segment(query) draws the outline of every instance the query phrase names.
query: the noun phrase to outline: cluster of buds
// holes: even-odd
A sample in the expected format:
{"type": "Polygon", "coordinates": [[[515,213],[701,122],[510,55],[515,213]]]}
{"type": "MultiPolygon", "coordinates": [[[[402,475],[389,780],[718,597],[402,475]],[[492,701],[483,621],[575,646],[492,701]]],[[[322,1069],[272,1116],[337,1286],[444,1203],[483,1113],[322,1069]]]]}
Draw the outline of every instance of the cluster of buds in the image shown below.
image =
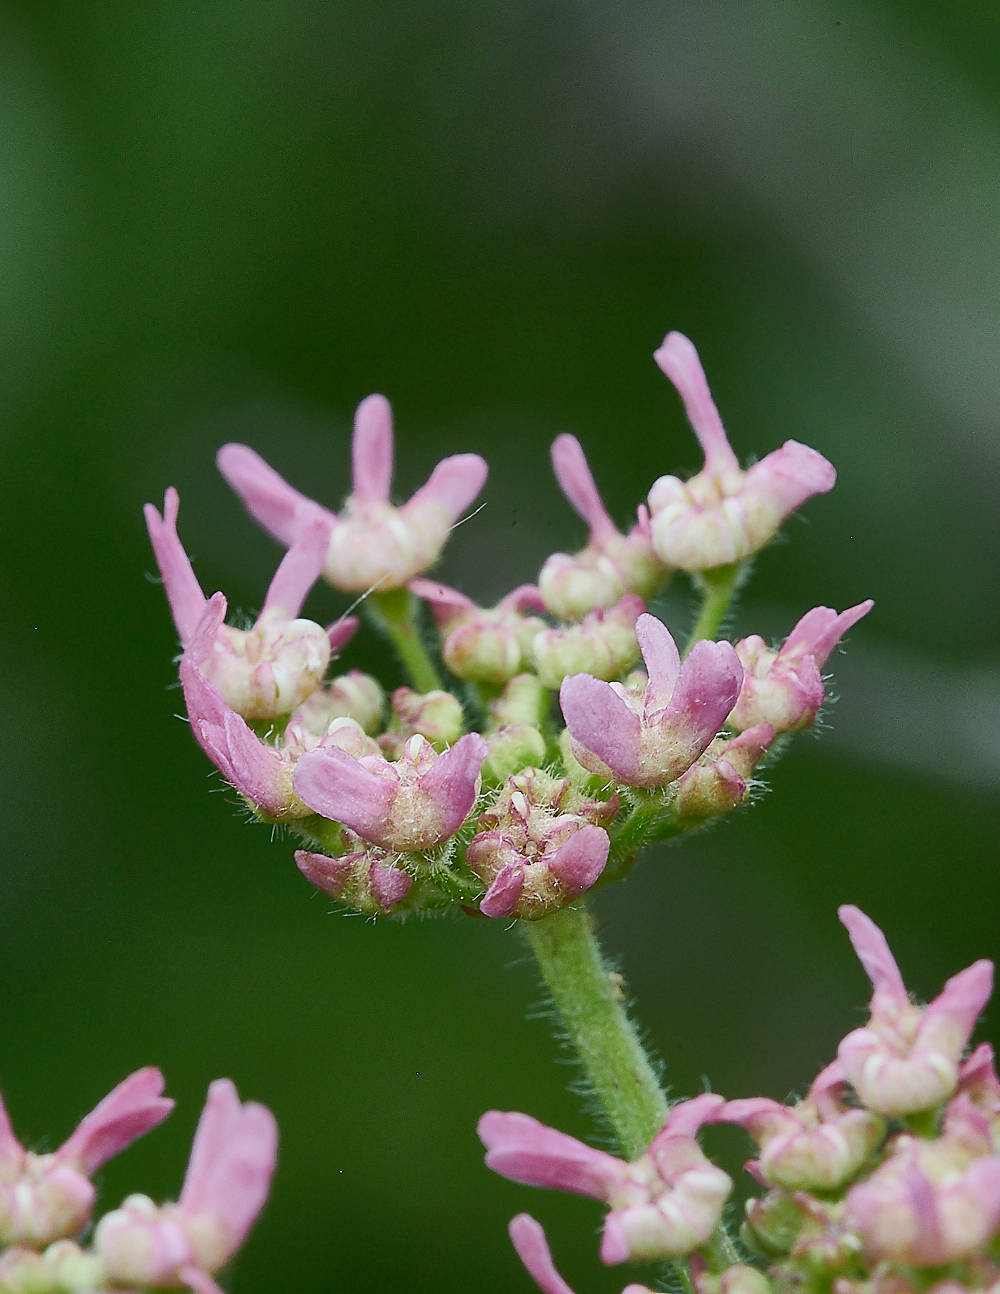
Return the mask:
{"type": "Polygon", "coordinates": [[[183,650],[180,673],[190,724],[198,742],[257,819],[282,824],[301,838],[296,860],[306,877],[345,906],[373,917],[455,906],[494,917],[536,920],[575,900],[602,878],[621,875],[643,843],[708,823],[751,799],[759,763],[774,752],[775,738],[813,724],[824,699],[822,668],[840,637],[872,607],[868,601],[841,613],[819,606],[805,615],[779,651],[753,636],[739,642],[696,640],[683,658],[669,630],[646,606],[678,568],[698,576],[739,562],[766,544],[792,509],[834,483],[834,470],[818,453],[791,441],[744,473],[729,446],[694,347],[672,332],[655,356],[681,395],[706,455],[705,469],[685,485],[668,476],[657,481],[627,534],[618,529],[604,506],[578,440],[562,434],[551,448],[557,481],[590,530],[581,552],[550,556],[533,585],[520,585],[489,610],[423,575],[438,558],[449,532],[484,484],[487,465],[474,454],[446,458],[409,502],[397,508],[390,501],[393,461],[391,412],[382,395],[363,400],[354,422],[352,491],[340,515],[300,495],[245,445],[224,446],[218,464],[253,516],[288,547],[252,628],[227,625],[224,595],[204,596],[177,534],[178,497],[168,489],[162,514],[147,505],[146,519],[183,650]],[[387,699],[379,682],[358,670],[330,674],[331,664],[359,626],[350,616],[324,628],[300,615],[307,595],[322,575],[340,591],[367,593],[383,630],[404,606],[409,649],[421,655],[420,691],[401,686],[387,699]],[[438,631],[437,650],[449,677],[439,681],[416,620],[421,602],[428,604],[438,631]]]}
{"type": "MultiPolygon", "coordinates": [[[[873,986],[869,1023],[841,1040],[837,1057],[817,1077],[803,1100],[789,1106],[764,1097],[729,1101],[711,1093],[673,1106],[663,1127],[641,1158],[629,1164],[517,1113],[490,1112],[478,1125],[489,1167],[516,1182],[570,1191],[598,1198],[609,1207],[599,1254],[604,1262],[684,1260],[698,1294],[926,1294],[967,1294],[1000,1288],[1000,1086],[988,1043],[964,1058],[970,1035],[993,988],[993,964],[980,960],[949,980],[939,997],[923,1008],[911,1000],[881,930],[856,907],[844,906],[839,913],[873,986]],[[758,1151],[745,1167],[766,1194],[749,1200],[741,1236],[743,1262],[732,1262],[734,1243],[721,1228],[732,1181],[707,1159],[697,1141],[698,1130],[707,1123],[735,1124],[747,1130],[758,1151]]],[[[555,1269],[540,1225],[524,1213],[511,1223],[511,1240],[544,1294],[572,1294],[555,1269]]],[[[626,1294],[639,1294],[647,1286],[630,1285],[626,1294]]]]}
{"type": "Polygon", "coordinates": [[[168,1116],[175,1102],[161,1096],[164,1084],[160,1071],[149,1067],[133,1074],[110,1093],[82,1122],[61,1148],[50,1155],[36,1155],[20,1146],[0,1103],[0,1245],[0,1294],[104,1294],[141,1289],[187,1289],[196,1294],[223,1294],[213,1277],[238,1251],[265,1203],[276,1159],[278,1129],[268,1109],[255,1103],[242,1104],[230,1080],[213,1082],[196,1133],[179,1201],[158,1207],[147,1195],[132,1195],[100,1219],[86,1249],[75,1240],[90,1224],[97,1195],[90,1179],[101,1165],[168,1116]]]}

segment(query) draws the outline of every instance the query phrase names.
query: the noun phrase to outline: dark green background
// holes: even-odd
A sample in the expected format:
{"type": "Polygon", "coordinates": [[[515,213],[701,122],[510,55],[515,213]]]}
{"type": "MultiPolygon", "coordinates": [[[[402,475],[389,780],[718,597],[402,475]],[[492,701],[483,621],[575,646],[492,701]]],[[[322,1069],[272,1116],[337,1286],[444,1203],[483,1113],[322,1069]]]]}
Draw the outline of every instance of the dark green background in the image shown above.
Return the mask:
{"type": "MultiPolygon", "coordinates": [[[[0,6],[0,516],[5,844],[0,905],[0,1083],[22,1137],[51,1147],[112,1084],[140,1064],[160,1064],[181,1107],[170,1122],[104,1170],[108,1205],[137,1188],[164,1199],[177,1191],[205,1085],[221,1074],[277,1112],[283,1147],[271,1204],[228,1281],[233,1291],[529,1290],[503,1231],[508,1216],[528,1206],[549,1226],[561,1268],[580,1293],[619,1290],[626,1280],[596,1262],[597,1206],[517,1188],[483,1171],[473,1125],[486,1107],[517,1108],[587,1135],[545,1022],[527,1014],[540,995],[516,933],[471,920],[375,925],[333,917],[293,868],[290,843],[246,827],[175,714],[174,633],[152,567],[139,507],[174,483],[182,494],[181,530],[207,591],[223,587],[234,606],[258,607],[279,551],[244,515],[212,467],[218,444],[243,438],[318,499],[335,506],[347,491],[349,417],[361,396],[383,390],[397,409],[399,494],[406,495],[445,452],[480,450],[493,465],[485,510],[456,534],[440,573],[485,601],[535,574],[546,553],[583,537],[548,473],[547,444],[564,429],[581,437],[613,513],[623,522],[658,474],[699,465],[678,401],[649,356],[669,327],[697,341],[738,452],[761,455],[794,435],[836,462],[841,482],[762,557],[739,626],[781,635],[808,606],[878,600],[836,667],[843,699],[823,740],[800,739],[754,811],[648,861],[598,908],[676,1094],[697,1092],[705,1075],[727,1096],[800,1091],[863,1012],[867,986],[834,914],[837,902],[857,901],[886,927],[912,988],[927,997],[971,959],[997,953],[996,791],[1000,778],[996,491],[1000,482],[1000,124],[1000,19],[992,3],[711,0],[588,3],[77,0],[0,6]]],[[[358,637],[347,662],[395,670],[368,637],[358,637]]],[[[681,633],[691,612],[679,581],[669,615],[681,633]]],[[[309,603],[318,619],[344,605],[324,588],[309,603]]],[[[741,1142],[712,1133],[735,1168],[741,1142]]]]}

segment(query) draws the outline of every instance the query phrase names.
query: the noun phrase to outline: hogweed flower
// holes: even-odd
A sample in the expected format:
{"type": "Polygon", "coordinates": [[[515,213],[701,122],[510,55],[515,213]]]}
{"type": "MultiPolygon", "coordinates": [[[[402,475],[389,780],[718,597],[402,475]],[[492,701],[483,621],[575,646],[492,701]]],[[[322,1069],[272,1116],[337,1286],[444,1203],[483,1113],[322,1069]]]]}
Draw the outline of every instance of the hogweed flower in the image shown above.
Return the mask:
{"type": "Polygon", "coordinates": [[[846,1079],[840,1062],[834,1062],[821,1071],[804,1099],[792,1108],[763,1097],[729,1101],[718,1116],[720,1121],[738,1124],[746,1129],[761,1148],[755,1171],[768,1184],[791,1191],[830,1191],[838,1189],[855,1176],[879,1145],[885,1133],[885,1120],[871,1111],[849,1107],[843,1099],[846,1079]]]}
{"type": "Polygon", "coordinates": [[[199,1294],[221,1294],[211,1275],[227,1263],[240,1248],[266,1201],[277,1153],[277,1127],[271,1112],[258,1103],[241,1104],[235,1087],[228,1079],[213,1081],[197,1128],[179,1202],[159,1207],[145,1195],[128,1196],[121,1208],[103,1216],[95,1232],[94,1247],[112,1284],[133,1284],[160,1288],[183,1286],[199,1294]]]}
{"type": "Polygon", "coordinates": [[[703,754],[720,729],[739,694],[744,672],[730,643],[703,640],[696,643],[683,663],[669,630],[653,616],[644,613],[637,621],[636,633],[649,676],[643,696],[618,684],[603,682],[585,673],[565,678],[559,695],[576,760],[590,771],[632,786],[659,787],[675,780],[703,754]]]}
{"type": "Polygon", "coordinates": [[[441,651],[445,665],[456,677],[470,681],[497,685],[505,683],[525,670],[532,662],[532,645],[537,634],[546,627],[543,620],[525,613],[531,611],[545,611],[545,605],[537,588],[532,585],[521,585],[503,598],[494,609],[483,609],[458,591],[431,580],[416,579],[409,582],[410,591],[429,603],[442,636],[441,651]]]}
{"type": "Polygon", "coordinates": [[[678,779],[675,811],[679,819],[705,819],[735,810],[747,800],[751,792],[753,770],[773,742],[774,730],[769,723],[762,723],[746,730],[734,739],[718,738],[711,742],[703,756],[678,779]]]}
{"type": "Polygon", "coordinates": [[[96,1194],[89,1179],[104,1163],[165,1119],[175,1103],[161,1095],[165,1081],[158,1069],[148,1068],[134,1072],[97,1105],[55,1153],[41,1155],[25,1150],[15,1136],[5,1109],[0,1100],[0,1243],[42,1247],[80,1232],[89,1222],[96,1194]]]}
{"type": "Polygon", "coordinates": [[[472,809],[479,790],[481,766],[489,750],[480,734],[467,734],[441,755],[419,734],[407,740],[399,760],[392,764],[377,753],[356,758],[335,746],[319,747],[299,757],[292,782],[297,796],[315,812],[347,826],[370,842],[390,851],[425,851],[442,843],[456,832],[472,809]]]}
{"type": "Polygon", "coordinates": [[[454,524],[483,487],[489,469],[482,458],[474,454],[455,455],[439,462],[428,481],[399,509],[389,503],[394,461],[391,407],[383,395],[371,395],[361,402],[356,412],[353,439],[353,490],[339,516],[294,490],[250,448],[236,444],[225,445],[218,453],[218,467],[254,518],[280,542],[292,546],[312,523],[322,519],[329,528],[329,543],[323,570],[331,585],[348,593],[399,588],[435,563],[454,524]]]}
{"type": "Polygon", "coordinates": [[[867,600],[839,614],[827,607],[815,607],[800,619],[779,652],[771,651],[760,636],[753,635],[738,642],[735,649],[744,669],[744,681],[737,703],[726,721],[739,732],[766,721],[779,733],[802,729],[813,723],[825,698],[825,690],[821,669],[844,634],[873,608],[875,602],[867,600]]]}
{"type": "MultiPolygon", "coordinates": [[[[543,1229],[535,1219],[525,1213],[512,1218],[508,1228],[509,1234],[514,1247],[526,1269],[544,1294],[574,1294],[555,1268],[543,1229]]],[[[653,1294],[647,1286],[631,1283],[623,1290],[623,1294],[653,1294]]]]}
{"type": "Polygon", "coordinates": [[[812,495],[829,491],[836,482],[836,472],[830,463],[816,451],[791,439],[746,471],[742,470],[726,436],[695,347],[684,335],[671,331],[653,357],[677,389],[705,455],[705,468],[686,483],[670,475],[658,478],[649,492],[653,548],[663,563],[692,573],[739,562],[758,551],[775,535],[783,521],[812,495]]]}
{"type": "Polygon", "coordinates": [[[396,865],[399,855],[369,844],[352,832],[343,830],[340,837],[346,852],[335,857],[304,850],[295,851],[295,861],[303,875],[316,887],[366,916],[381,916],[387,914],[409,894],[414,879],[402,868],[396,865]]]}
{"type": "Polygon", "coordinates": [[[548,1127],[523,1114],[491,1112],[482,1117],[477,1131],[487,1148],[486,1166],[517,1182],[569,1191],[601,1199],[611,1207],[604,1224],[600,1258],[609,1265],[630,1259],[649,1260],[681,1256],[706,1243],[719,1221],[733,1184],[727,1175],[705,1157],[696,1139],[700,1127],[715,1120],[724,1103],[723,1098],[710,1093],[676,1105],[644,1156],[630,1164],[548,1127]]]}
{"type": "Polygon", "coordinates": [[[640,653],[635,626],[644,609],[643,601],[636,594],[626,594],[616,604],[606,611],[598,609],[587,614],[581,623],[560,628],[546,628],[537,633],[532,642],[532,656],[539,676],[546,687],[557,690],[567,676],[581,672],[602,680],[617,679],[637,663],[640,653]]]}
{"type": "MultiPolygon", "coordinates": [[[[247,720],[265,720],[290,713],[319,686],[330,660],[331,649],[342,646],[358,626],[355,618],[344,619],[325,630],[312,621],[297,618],[307,595],[322,571],[330,527],[320,519],[307,526],[283,559],[271,583],[259,618],[248,632],[220,623],[199,665],[204,675],[219,688],[228,705],[247,720]]],[[[188,648],[209,606],[176,532],[179,496],[173,488],[166,490],[163,518],[151,504],[145,505],[146,523],[182,646],[188,648]]]]}
{"type": "Polygon", "coordinates": [[[589,800],[572,789],[569,779],[553,777],[536,768],[528,768],[510,778],[492,807],[479,817],[479,832],[466,848],[466,864],[489,887],[479,909],[489,917],[541,918],[579,897],[595,883],[606,865],[611,841],[603,827],[618,814],[618,797],[602,802],[589,800]]]}
{"type": "Polygon", "coordinates": [[[992,990],[993,964],[982,959],[948,980],[942,993],[925,1009],[911,1003],[899,971],[882,931],[858,908],[846,904],[837,910],[874,989],[869,1025],[848,1034],[839,1045],[838,1054],[846,1076],[867,1109],[891,1117],[926,1111],[951,1095],[957,1086],[961,1056],[975,1023],[992,990]]]}
{"type": "Polygon", "coordinates": [[[666,583],[672,571],[661,562],[652,548],[649,518],[645,507],[640,505],[638,521],[627,536],[622,535],[606,512],[578,439],[566,433],[556,438],[551,449],[553,469],[563,493],[580,516],[587,522],[590,532],[587,547],[573,555],[555,553],[545,561],[537,582],[546,607],[556,616],[567,621],[578,621],[595,608],[610,609],[625,593],[635,593],[645,600],[655,595],[666,583]]]}

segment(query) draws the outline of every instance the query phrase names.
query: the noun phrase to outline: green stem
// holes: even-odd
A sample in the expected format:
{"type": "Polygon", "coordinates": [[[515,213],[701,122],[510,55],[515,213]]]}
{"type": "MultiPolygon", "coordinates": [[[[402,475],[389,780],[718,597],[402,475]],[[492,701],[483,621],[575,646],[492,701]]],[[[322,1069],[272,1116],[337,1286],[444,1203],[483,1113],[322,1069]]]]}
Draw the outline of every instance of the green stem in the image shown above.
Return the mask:
{"type": "Polygon", "coordinates": [[[421,639],[416,620],[416,601],[406,588],[371,593],[365,604],[376,624],[388,633],[415,689],[422,694],[442,688],[442,683],[421,639]]]}
{"type": "Polygon", "coordinates": [[[685,657],[697,641],[704,639],[715,640],[727,613],[733,596],[740,582],[742,562],[710,569],[701,573],[698,580],[703,596],[702,606],[684,651],[685,657]]]}
{"type": "Polygon", "coordinates": [[[544,979],[595,1094],[610,1121],[626,1157],[633,1160],[644,1152],[667,1117],[668,1105],[656,1075],[636,1031],[620,1000],[620,988],[611,978],[592,930],[590,917],[582,903],[535,922],[522,923],[544,979]]]}

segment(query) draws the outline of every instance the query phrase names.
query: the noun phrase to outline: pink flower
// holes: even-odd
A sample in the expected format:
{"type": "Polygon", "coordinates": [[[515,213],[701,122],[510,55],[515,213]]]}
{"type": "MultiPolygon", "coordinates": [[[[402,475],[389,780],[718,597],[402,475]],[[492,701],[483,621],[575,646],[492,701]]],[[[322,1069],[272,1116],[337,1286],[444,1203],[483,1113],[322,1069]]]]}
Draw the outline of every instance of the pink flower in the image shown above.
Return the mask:
{"type": "Polygon", "coordinates": [[[507,595],[492,609],[482,609],[460,592],[431,580],[415,579],[408,584],[411,592],[429,602],[442,637],[441,652],[445,665],[457,678],[494,684],[504,684],[530,666],[532,645],[537,634],[547,626],[538,616],[525,616],[525,611],[545,611],[545,605],[537,588],[531,585],[520,586],[507,595]]]}
{"type": "Polygon", "coordinates": [[[537,919],[572,902],[593,885],[606,865],[611,842],[602,825],[611,822],[618,810],[617,795],[605,802],[589,800],[572,789],[568,779],[554,778],[536,768],[529,768],[510,778],[493,806],[479,818],[479,832],[466,848],[466,864],[489,887],[479,909],[488,917],[537,919]]]}
{"type": "Polygon", "coordinates": [[[680,333],[670,332],[653,358],[679,391],[691,423],[705,453],[705,468],[685,484],[674,476],[662,476],[652,486],[648,499],[652,520],[652,543],[657,554],[666,565],[694,572],[738,562],[759,550],[774,536],[783,521],[813,494],[830,491],[837,477],[832,465],[817,452],[791,439],[744,473],[730,447],[694,345],[680,333]]]}
{"type": "Polygon", "coordinates": [[[352,832],[346,830],[341,834],[345,853],[334,857],[303,850],[295,851],[295,861],[303,875],[315,886],[363,915],[375,917],[386,914],[406,897],[412,887],[413,879],[403,868],[396,865],[398,855],[368,844],[352,832]]]}
{"type": "Polygon", "coordinates": [[[138,1070],[120,1084],[82,1121],[68,1140],[55,1153],[38,1155],[24,1149],[14,1135],[7,1113],[0,1100],[0,1243],[42,1246],[79,1232],[89,1221],[96,1193],[89,1179],[101,1165],[165,1119],[175,1103],[161,1096],[164,1078],[156,1068],[138,1070]]]}
{"type": "Polygon", "coordinates": [[[842,636],[872,609],[874,601],[868,600],[838,614],[830,608],[816,607],[800,619],[779,652],[770,651],[761,636],[753,635],[736,643],[736,650],[744,669],[744,680],[738,702],[726,722],[739,732],[762,722],[772,723],[776,734],[808,727],[815,719],[825,697],[822,667],[842,636]]]}
{"type": "MultiPolygon", "coordinates": [[[[321,519],[307,526],[281,563],[269,589],[262,611],[252,630],[244,631],[220,623],[199,668],[219,689],[228,704],[246,719],[265,720],[289,713],[319,686],[330,660],[331,646],[341,647],[356,629],[358,621],[350,617],[324,630],[312,621],[297,618],[306,596],[321,573],[329,537],[329,525],[321,519]]],[[[146,522],[182,645],[188,648],[209,606],[175,530],[180,498],[172,487],[165,494],[163,518],[149,503],[144,507],[146,522]]]]}
{"type": "Polygon", "coordinates": [[[292,546],[314,520],[323,519],[331,530],[324,571],[331,584],[344,591],[359,592],[374,587],[385,590],[404,586],[410,578],[434,565],[455,522],[480,491],[488,471],[485,461],[476,454],[455,455],[440,462],[425,485],[398,509],[389,502],[393,468],[393,439],[391,407],[383,395],[371,395],[360,403],[355,418],[353,444],[353,490],[340,517],[298,493],[247,446],[226,444],[218,453],[218,467],[254,518],[282,543],[292,546]]]}
{"type": "MultiPolygon", "coordinates": [[[[508,1229],[514,1247],[527,1270],[544,1294],[574,1294],[554,1266],[543,1229],[537,1221],[526,1213],[517,1215],[510,1223],[508,1229]]],[[[646,1286],[631,1283],[624,1289],[623,1294],[653,1294],[646,1286]]]]}
{"type": "Polygon", "coordinates": [[[626,594],[608,610],[596,609],[587,614],[581,623],[559,628],[546,628],[537,633],[532,642],[532,656],[541,681],[547,688],[558,689],[566,675],[582,672],[603,680],[616,679],[633,667],[639,659],[639,647],[635,630],[636,623],[645,608],[642,600],[636,594],[626,594]]]}
{"type": "Polygon", "coordinates": [[[420,734],[408,739],[399,760],[392,764],[377,753],[357,758],[337,747],[320,747],[299,758],[292,783],[299,798],[317,813],[348,826],[365,840],[391,851],[419,851],[434,848],[456,832],[472,809],[478,794],[480,768],[488,752],[487,744],[479,734],[467,734],[440,756],[420,734]]]}
{"type": "Polygon", "coordinates": [[[866,1108],[890,1117],[930,1109],[952,1094],[958,1082],[960,1058],[977,1019],[992,991],[993,965],[982,959],[949,980],[941,994],[925,1009],[911,1003],[895,961],[880,929],[856,907],[844,904],[838,912],[874,988],[869,1025],[845,1036],[837,1051],[845,1073],[866,1108]]]}
{"type": "Polygon", "coordinates": [[[235,1086],[225,1078],[212,1083],[195,1136],[179,1203],[158,1207],[147,1196],[131,1195],[120,1209],[106,1215],[97,1226],[94,1245],[112,1283],[162,1287],[184,1286],[198,1294],[219,1294],[219,1288],[210,1276],[231,1259],[242,1244],[266,1201],[276,1159],[278,1131],[272,1114],[263,1106],[252,1102],[241,1106],[235,1086]]]}
{"type": "Polygon", "coordinates": [[[590,528],[589,542],[583,550],[573,555],[555,553],[547,559],[539,576],[539,587],[547,607],[555,616],[568,621],[580,620],[594,608],[609,608],[629,591],[646,600],[658,592],[669,578],[670,570],[661,563],[653,550],[648,515],[644,506],[640,506],[638,522],[625,537],[618,531],[603,505],[581,446],[574,436],[563,433],[553,443],[551,453],[555,475],[568,500],[590,528]]]}
{"type": "Polygon", "coordinates": [[[648,682],[643,696],[581,673],[564,680],[559,697],[576,759],[591,772],[634,786],[655,787],[674,781],[700,757],[716,735],[739,694],[744,672],[729,642],[697,641],[682,665],[670,631],[654,617],[646,613],[637,620],[636,631],[648,673],[648,682]]]}
{"type": "Polygon", "coordinates": [[[514,1181],[570,1191],[600,1199],[611,1207],[605,1221],[601,1258],[609,1265],[630,1259],[652,1260],[683,1255],[707,1242],[718,1222],[732,1186],[730,1179],[704,1156],[695,1137],[702,1124],[714,1121],[725,1101],[720,1097],[708,1094],[676,1105],[645,1155],[631,1164],[594,1149],[523,1114],[491,1112],[482,1117],[477,1131],[487,1148],[486,1165],[514,1181]]]}
{"type": "Polygon", "coordinates": [[[846,1082],[840,1062],[834,1062],[817,1077],[805,1098],[792,1108],[763,1097],[727,1102],[718,1119],[745,1127],[760,1147],[760,1157],[755,1166],[755,1174],[769,1184],[790,1191],[832,1191],[849,1181],[861,1168],[880,1143],[885,1132],[885,1120],[868,1111],[849,1107],[842,1098],[846,1082]]]}

